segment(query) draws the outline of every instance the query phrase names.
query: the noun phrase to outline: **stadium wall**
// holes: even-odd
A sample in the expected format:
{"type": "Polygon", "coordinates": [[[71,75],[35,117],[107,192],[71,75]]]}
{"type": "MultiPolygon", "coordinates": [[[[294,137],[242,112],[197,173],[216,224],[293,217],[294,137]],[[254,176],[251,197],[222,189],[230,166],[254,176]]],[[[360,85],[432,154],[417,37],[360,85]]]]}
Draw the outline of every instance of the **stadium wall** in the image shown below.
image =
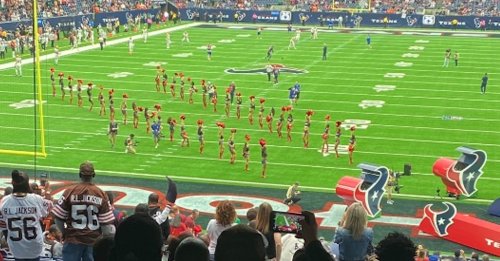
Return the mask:
{"type": "Polygon", "coordinates": [[[411,15],[403,16],[400,14],[352,13],[344,12],[302,12],[280,11],[226,10],[228,9],[180,9],[181,16],[182,20],[195,20],[195,13],[199,13],[200,21],[213,21],[214,15],[222,14],[223,21],[234,22],[235,13],[238,13],[238,21],[248,23],[256,22],[261,23],[300,24],[302,18],[306,19],[306,25],[319,25],[322,15],[326,27],[331,20],[336,27],[338,24],[340,15],[345,27],[355,27],[356,20],[361,20],[361,26],[380,27],[384,26],[384,18],[388,17],[388,27],[404,27],[427,28],[453,28],[452,22],[455,18],[457,21],[456,29],[480,29],[480,21],[484,19],[486,23],[486,29],[491,30],[496,30],[500,29],[500,17],[472,16],[446,16],[424,15],[411,15]]]}

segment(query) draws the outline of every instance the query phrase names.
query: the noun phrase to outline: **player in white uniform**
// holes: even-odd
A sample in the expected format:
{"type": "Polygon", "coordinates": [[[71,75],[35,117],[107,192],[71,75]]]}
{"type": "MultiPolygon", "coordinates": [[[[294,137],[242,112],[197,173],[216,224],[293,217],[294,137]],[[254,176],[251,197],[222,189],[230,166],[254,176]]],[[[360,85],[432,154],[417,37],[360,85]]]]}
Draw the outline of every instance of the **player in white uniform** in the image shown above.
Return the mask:
{"type": "Polygon", "coordinates": [[[7,241],[9,248],[15,259],[38,259],[42,253],[43,249],[43,232],[41,226],[41,219],[47,216],[50,210],[47,202],[40,196],[30,192],[29,177],[24,173],[14,170],[11,175],[12,175],[13,194],[4,197],[0,203],[0,229],[7,232],[7,241]]]}
{"type": "Polygon", "coordinates": [[[130,37],[128,41],[128,46],[129,54],[130,56],[133,52],[134,45],[132,37],[130,37]]]}
{"type": "Polygon", "coordinates": [[[297,42],[300,41],[301,31],[302,30],[298,29],[296,31],[296,40],[297,42]]]}
{"type": "Polygon", "coordinates": [[[16,55],[15,64],[15,68],[16,76],[21,77],[22,77],[22,58],[18,55],[16,55]]]}
{"type": "Polygon", "coordinates": [[[142,31],[142,35],[144,40],[144,43],[147,43],[148,35],[148,31],[147,27],[144,27],[142,31]]]}
{"type": "Polygon", "coordinates": [[[170,49],[171,41],[170,33],[168,31],[166,34],[166,48],[169,49],[170,49]]]}
{"type": "Polygon", "coordinates": [[[318,39],[318,31],[317,27],[313,27],[312,29],[311,27],[311,39],[318,39]]]}
{"type": "Polygon", "coordinates": [[[182,42],[186,42],[189,43],[190,41],[189,37],[189,33],[186,31],[184,31],[183,34],[182,42]]]}

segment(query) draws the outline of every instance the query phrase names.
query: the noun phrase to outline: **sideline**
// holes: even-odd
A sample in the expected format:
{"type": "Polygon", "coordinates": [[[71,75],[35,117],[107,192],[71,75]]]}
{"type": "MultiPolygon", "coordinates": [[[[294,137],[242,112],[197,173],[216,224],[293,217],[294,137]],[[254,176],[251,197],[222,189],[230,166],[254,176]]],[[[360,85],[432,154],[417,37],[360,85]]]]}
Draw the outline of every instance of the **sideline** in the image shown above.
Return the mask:
{"type": "MultiPolygon", "coordinates": [[[[198,26],[202,23],[187,23],[189,24],[184,24],[159,30],[154,31],[148,33],[148,37],[150,37],[174,31],[181,30],[198,26]]],[[[62,57],[91,50],[97,49],[101,48],[98,43],[97,44],[84,46],[85,47],[80,47],[73,49],[61,51],[59,57],[62,57]]],[[[106,46],[119,45],[117,44],[127,43],[129,38],[125,36],[124,38],[114,39],[116,40],[107,41],[106,46]]],[[[41,62],[44,62],[55,58],[55,53],[51,53],[40,56],[41,62]]],[[[3,64],[0,64],[0,70],[11,69],[9,68],[14,68],[15,61],[3,64]]],[[[22,66],[34,63],[33,62],[33,57],[29,57],[22,60],[22,66]]],[[[138,33],[137,35],[131,36],[133,40],[142,39],[142,34],[138,33]]]]}
{"type": "MultiPolygon", "coordinates": [[[[289,187],[289,184],[280,184],[244,181],[228,180],[193,177],[188,177],[168,175],[172,179],[180,181],[201,182],[206,183],[230,185],[249,186],[263,188],[280,188],[285,189],[289,187]]],[[[126,172],[101,170],[98,170],[99,173],[103,173],[107,176],[113,176],[141,178],[145,178],[159,180],[163,180],[164,176],[162,175],[146,173],[126,172]]],[[[69,171],[77,173],[79,169],[78,168],[56,167],[40,165],[36,165],[38,170],[53,171],[69,171]]],[[[400,194],[393,194],[393,197],[397,198],[418,199],[420,200],[425,199],[432,200],[434,196],[428,195],[400,194]]],[[[300,186],[303,190],[328,193],[334,194],[334,188],[304,186],[300,186]]],[[[18,167],[33,168],[33,164],[23,164],[0,162],[0,166],[9,167],[18,167]]],[[[460,202],[466,202],[486,204],[491,204],[494,200],[480,199],[467,199],[460,202]]]]}

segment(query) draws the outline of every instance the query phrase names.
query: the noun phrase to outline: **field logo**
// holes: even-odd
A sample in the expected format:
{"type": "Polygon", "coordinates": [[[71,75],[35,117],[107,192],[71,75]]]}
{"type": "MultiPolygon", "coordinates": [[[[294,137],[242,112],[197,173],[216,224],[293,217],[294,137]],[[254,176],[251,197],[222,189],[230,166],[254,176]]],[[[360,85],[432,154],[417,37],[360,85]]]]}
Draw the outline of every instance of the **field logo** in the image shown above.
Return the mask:
{"type": "Polygon", "coordinates": [[[387,73],[383,76],[386,78],[403,78],[405,77],[405,73],[387,73]]]}
{"type": "Polygon", "coordinates": [[[412,50],[423,50],[426,48],[422,46],[411,46],[407,49],[412,50]]]}
{"type": "Polygon", "coordinates": [[[375,85],[375,87],[373,89],[377,92],[393,91],[397,88],[396,87],[395,85],[375,85]]]}
{"type": "Polygon", "coordinates": [[[106,76],[113,78],[123,78],[127,77],[131,75],[133,75],[133,73],[127,72],[114,72],[116,73],[109,74],[106,76]]]}
{"type": "Polygon", "coordinates": [[[231,43],[235,42],[235,39],[223,39],[218,41],[220,43],[231,43]]]}
{"type": "MultiPolygon", "coordinates": [[[[13,107],[14,109],[31,108],[38,104],[36,102],[36,101],[32,99],[27,99],[16,103],[10,104],[9,107],[13,107]]],[[[43,99],[42,103],[46,103],[45,99],[44,101],[43,99]]]]}
{"type": "Polygon", "coordinates": [[[442,211],[435,211],[430,208],[434,205],[433,204],[429,204],[424,207],[424,219],[428,219],[435,231],[438,236],[443,237],[448,235],[448,228],[454,223],[453,220],[457,213],[457,209],[456,209],[455,205],[449,202],[441,202],[445,205],[446,209],[442,211]]]}
{"type": "Polygon", "coordinates": [[[343,121],[342,126],[345,130],[350,130],[351,127],[355,126],[357,130],[358,129],[367,129],[371,123],[371,121],[370,120],[352,119],[347,119],[343,121]]]}
{"type": "Polygon", "coordinates": [[[394,65],[397,67],[409,67],[413,66],[413,63],[409,62],[399,61],[401,62],[396,62],[394,65]]]}
{"type": "Polygon", "coordinates": [[[238,37],[246,38],[252,36],[249,34],[239,34],[235,36],[238,37]]]}
{"type": "Polygon", "coordinates": [[[411,53],[406,53],[401,56],[404,58],[418,58],[419,56],[419,54],[411,53]]]}
{"type": "MultiPolygon", "coordinates": [[[[231,68],[224,70],[225,73],[232,74],[266,74],[266,69],[267,68],[263,67],[262,68],[246,69],[241,69],[231,68]]],[[[288,73],[298,75],[296,74],[301,74],[308,73],[308,71],[306,70],[296,68],[288,67],[282,64],[271,64],[273,67],[278,68],[280,73],[288,73]]]]}
{"type": "Polygon", "coordinates": [[[179,53],[177,54],[173,54],[172,57],[183,58],[187,58],[193,55],[192,53],[179,53]]]}
{"type": "Polygon", "coordinates": [[[156,67],[168,64],[165,62],[160,62],[152,61],[144,64],[143,65],[143,66],[152,67],[156,67]]]}
{"type": "Polygon", "coordinates": [[[385,103],[385,101],[379,100],[362,100],[359,105],[362,109],[365,109],[371,107],[382,108],[385,103]]]}

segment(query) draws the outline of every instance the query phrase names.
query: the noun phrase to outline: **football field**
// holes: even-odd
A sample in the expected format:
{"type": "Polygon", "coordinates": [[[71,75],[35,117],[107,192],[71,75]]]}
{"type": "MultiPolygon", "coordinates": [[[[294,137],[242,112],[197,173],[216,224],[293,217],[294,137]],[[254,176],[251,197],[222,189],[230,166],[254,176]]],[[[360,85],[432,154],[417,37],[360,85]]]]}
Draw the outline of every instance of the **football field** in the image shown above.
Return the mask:
{"type": "MultiPolygon", "coordinates": [[[[399,183],[404,185],[401,194],[433,196],[437,187],[443,187],[441,180],[432,174],[432,164],[440,157],[456,158],[460,155],[455,149],[463,145],[487,151],[488,159],[478,186],[477,199],[497,199],[500,176],[500,94],[498,87],[500,49],[499,38],[463,36],[406,35],[380,31],[371,31],[372,49],[365,44],[368,31],[346,33],[319,31],[319,39],[310,39],[308,28],[304,28],[296,48],[288,50],[289,40],[295,33],[288,33],[284,27],[264,27],[261,40],[257,38],[256,29],[248,25],[236,27],[200,25],[186,29],[190,37],[190,43],[181,42],[183,30],[171,32],[172,46],[166,50],[164,34],[149,37],[147,44],[136,38],[133,53],[129,56],[127,42],[60,57],[58,66],[51,59],[42,63],[42,75],[47,158],[36,158],[37,169],[72,170],[85,160],[93,161],[99,172],[109,175],[150,178],[171,176],[182,179],[210,183],[239,183],[251,186],[284,185],[299,181],[304,188],[331,192],[342,176],[359,176],[360,172],[356,165],[363,162],[376,163],[401,172],[405,163],[412,164],[413,175],[403,177],[399,183]],[[119,125],[117,146],[112,149],[108,139],[109,107],[106,116],[99,116],[98,87],[93,90],[94,109],[90,112],[86,91],[82,91],[83,107],[77,106],[77,95],[75,90],[73,104],[69,103],[68,94],[63,102],[59,88],[53,98],[49,69],[65,73],[64,84],[68,75],[87,83],[103,86],[106,103],[109,90],[113,89],[117,121],[119,125]],[[160,103],[165,138],[156,149],[151,134],[147,134],[143,114],[137,129],[132,126],[132,102],[152,110],[160,103]],[[275,131],[281,108],[290,104],[287,93],[297,80],[301,86],[300,100],[291,113],[294,118],[291,143],[286,138],[286,127],[282,128],[285,137],[279,139],[275,131]],[[339,159],[332,153],[321,153],[321,149],[326,114],[331,116],[330,150],[334,142],[334,121],[343,121],[339,159]],[[199,91],[194,94],[194,104],[188,104],[189,86],[186,82],[184,102],[179,97],[179,79],[176,85],[176,98],[171,96],[169,87],[174,73],[181,73],[193,80],[199,91]],[[243,99],[241,120],[235,117],[236,104],[231,106],[229,118],[224,114],[224,91],[233,80],[243,99]],[[186,116],[186,129],[191,141],[190,147],[182,147],[179,126],[175,129],[174,142],[169,141],[166,119],[172,117],[178,121],[181,114],[186,116]],[[202,107],[201,80],[210,81],[216,85],[219,98],[216,113],[211,103],[206,109],[202,107]],[[268,81],[264,69],[268,62],[265,58],[269,46],[275,47],[269,63],[282,67],[278,85],[268,81]],[[264,116],[274,109],[273,133],[269,133],[265,120],[262,130],[257,123],[260,98],[264,98],[264,116]],[[167,93],[155,91],[156,65],[161,65],[169,75],[167,93]],[[266,180],[260,177],[262,167],[259,141],[262,137],[268,142],[268,171],[266,180]],[[348,163],[347,146],[350,136],[349,126],[355,124],[357,141],[353,165],[348,163]],[[237,154],[236,163],[230,165],[227,141],[231,128],[238,129],[235,137],[237,154]],[[302,139],[305,117],[307,110],[313,110],[309,147],[305,149],[302,139]],[[136,155],[124,153],[123,142],[130,133],[135,134],[138,142],[136,155]],[[206,146],[203,154],[199,153],[196,121],[204,120],[206,146]],[[219,159],[218,130],[215,122],[225,122],[225,150],[223,158],[219,159]],[[245,173],[242,150],[245,134],[250,135],[250,170],[245,173]],[[446,48],[459,53],[459,63],[456,67],[452,58],[448,67],[442,67],[446,48]],[[119,107],[124,93],[128,95],[128,125],[123,124],[119,107]],[[255,123],[251,125],[247,119],[250,95],[256,97],[255,123]],[[479,89],[484,72],[489,74],[487,94],[481,94],[479,89]],[[208,44],[213,45],[213,58],[208,62],[206,48],[208,44]],[[328,48],[327,60],[322,60],[322,49],[325,42],[328,48]]],[[[0,71],[0,150],[34,151],[34,143],[40,144],[40,137],[35,137],[34,127],[40,127],[34,117],[32,65],[24,65],[22,77],[16,77],[13,68],[0,71]]],[[[28,167],[34,164],[34,157],[2,153],[0,160],[3,165],[28,167]]]]}

